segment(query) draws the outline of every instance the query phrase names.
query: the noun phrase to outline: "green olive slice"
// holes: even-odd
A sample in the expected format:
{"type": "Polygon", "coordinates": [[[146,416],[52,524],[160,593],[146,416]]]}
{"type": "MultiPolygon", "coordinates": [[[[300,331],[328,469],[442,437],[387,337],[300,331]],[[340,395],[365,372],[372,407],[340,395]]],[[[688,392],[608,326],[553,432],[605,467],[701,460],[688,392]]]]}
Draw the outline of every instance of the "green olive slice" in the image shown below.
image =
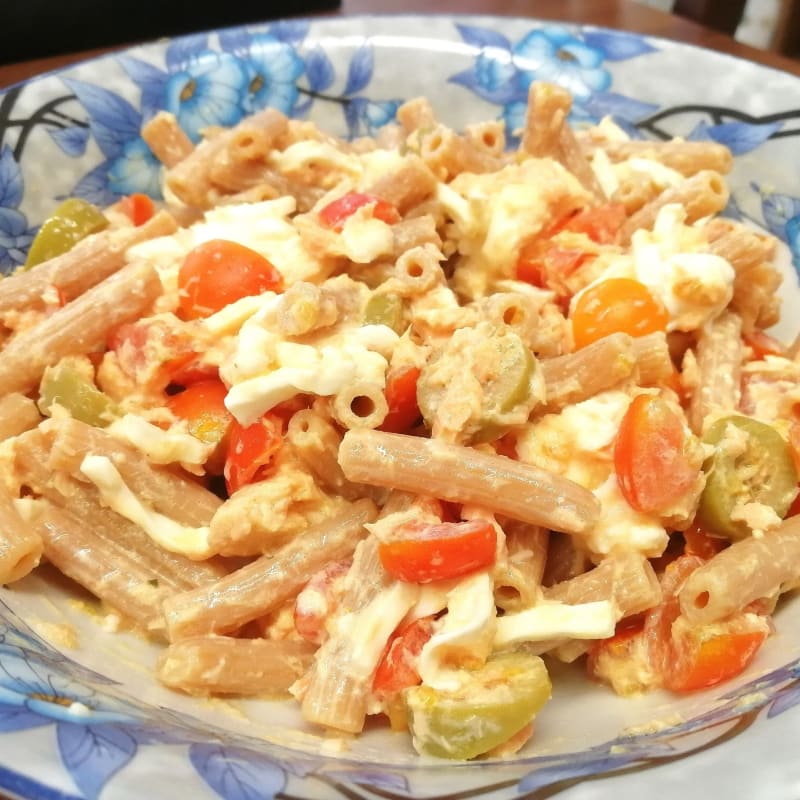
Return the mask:
{"type": "Polygon", "coordinates": [[[28,268],[69,251],[76,243],[90,234],[102,230],[109,224],[108,220],[98,207],[80,198],[68,198],[62,202],[50,216],[42,224],[29,250],[25,266],[28,268]]]}
{"type": "Polygon", "coordinates": [[[697,521],[710,532],[735,540],[748,536],[751,530],[743,520],[733,518],[735,509],[747,503],[756,503],[770,507],[781,519],[785,516],[796,494],[798,477],[788,445],[781,435],[770,425],[745,416],[735,415],[717,420],[709,429],[703,438],[704,443],[715,446],[714,453],[707,460],[704,467],[707,477],[697,512],[697,521]]]}
{"type": "Polygon", "coordinates": [[[520,652],[504,654],[493,657],[477,670],[465,672],[463,682],[458,689],[446,691],[423,685],[407,689],[404,695],[414,747],[418,752],[449,759],[470,759],[487,752],[511,738],[533,719],[551,695],[551,683],[544,663],[540,657],[520,652]]]}
{"type": "Polygon", "coordinates": [[[45,371],[40,387],[39,410],[46,415],[50,415],[52,406],[57,404],[68,411],[72,417],[95,427],[105,427],[112,422],[117,413],[117,409],[110,397],[101,391],[72,364],[67,361],[63,361],[45,371]]]}

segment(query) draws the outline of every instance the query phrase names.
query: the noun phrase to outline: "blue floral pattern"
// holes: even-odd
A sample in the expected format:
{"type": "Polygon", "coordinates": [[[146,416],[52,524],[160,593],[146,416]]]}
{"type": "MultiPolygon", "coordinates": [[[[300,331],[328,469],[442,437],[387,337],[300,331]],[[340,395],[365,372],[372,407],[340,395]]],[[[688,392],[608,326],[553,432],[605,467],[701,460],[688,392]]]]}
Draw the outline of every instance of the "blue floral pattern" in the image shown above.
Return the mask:
{"type": "MultiPolygon", "coordinates": [[[[66,72],[43,79],[47,92],[19,85],[0,95],[0,268],[8,272],[21,264],[46,210],[34,204],[35,186],[25,182],[45,136],[56,150],[52,157],[72,178],[48,199],[50,203],[69,193],[103,205],[133,191],[159,197],[159,164],[140,135],[141,125],[162,109],[172,112],[194,142],[208,126],[235,124],[246,115],[271,106],[300,119],[321,113],[347,137],[368,136],[393,119],[411,84],[383,80],[390,49],[365,33],[348,33],[348,47],[331,51],[331,37],[314,33],[323,23],[295,20],[180,38],[162,46],[130,51],[103,61],[125,77],[111,81],[96,77],[103,72],[66,72]]],[[[0,589],[0,788],[33,798],[101,798],[108,786],[124,784],[127,769],[157,753],[197,781],[198,792],[228,800],[305,797],[346,798],[406,798],[425,785],[426,775],[440,776],[443,767],[419,765],[412,770],[388,762],[363,764],[358,758],[315,756],[234,733],[183,713],[145,703],[116,682],[69,659],[37,637],[3,600],[0,589]],[[13,768],[3,755],[17,735],[47,730],[53,759],[69,778],[71,788],[55,788],[40,775],[13,768]]],[[[572,91],[574,123],[595,122],[609,115],[632,136],[722,142],[738,160],[796,135],[797,108],[761,115],[727,107],[659,98],[649,91],[624,88],[620,77],[642,70],[671,45],[623,32],[549,24],[468,21],[452,19],[443,53],[461,52],[459,64],[443,55],[435,78],[460,104],[481,103],[512,132],[521,128],[528,89],[533,80],[554,80],[572,91]]],[[[704,711],[655,733],[614,737],[579,752],[529,756],[487,768],[474,763],[452,773],[458,797],[549,797],[579,780],[668,762],[744,735],[751,726],[793,711],[800,702],[800,661],[790,662],[714,699],[704,711]]],[[[749,181],[739,184],[728,213],[762,225],[788,244],[800,271],[800,197],[785,188],[749,181]]],[[[426,791],[426,797],[455,797],[451,790],[436,795],[426,791]]]]}

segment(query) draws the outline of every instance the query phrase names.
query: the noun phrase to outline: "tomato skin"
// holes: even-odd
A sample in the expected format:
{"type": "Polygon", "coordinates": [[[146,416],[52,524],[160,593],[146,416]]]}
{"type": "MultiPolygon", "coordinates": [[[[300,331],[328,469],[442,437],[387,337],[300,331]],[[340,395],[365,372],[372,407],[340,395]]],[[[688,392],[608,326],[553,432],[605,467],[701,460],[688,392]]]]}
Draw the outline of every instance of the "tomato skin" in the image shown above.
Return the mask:
{"type": "Polygon", "coordinates": [[[411,523],[403,526],[397,533],[397,538],[379,544],[379,557],[383,566],[391,576],[402,581],[423,583],[462,576],[492,564],[495,560],[496,546],[496,531],[491,523],[481,520],[462,522],[445,522],[437,524],[411,523]]]}
{"type": "Polygon", "coordinates": [[[135,226],[140,226],[149,220],[155,213],[156,208],[155,204],[151,198],[145,194],[141,193],[134,193],[122,198],[119,202],[119,209],[128,216],[135,226]]]}
{"type": "Polygon", "coordinates": [[[627,218],[624,205],[619,203],[610,203],[584,209],[571,216],[563,225],[562,230],[583,233],[595,242],[601,244],[609,244],[614,243],[621,228],[627,218]]]}
{"type": "Polygon", "coordinates": [[[360,208],[371,205],[373,218],[378,219],[388,224],[394,224],[400,221],[400,215],[396,208],[389,202],[370,194],[355,192],[350,192],[324,206],[319,212],[319,218],[322,224],[337,232],[341,232],[347,219],[355,213],[360,208]]]}
{"type": "Polygon", "coordinates": [[[606,279],[588,287],[577,297],[571,315],[574,342],[577,350],[612,333],[622,332],[637,337],[665,330],[669,319],[669,314],[663,305],[644,284],[632,279],[619,277],[606,279]]]}
{"type": "Polygon", "coordinates": [[[712,536],[697,523],[693,523],[683,533],[685,544],[684,552],[688,555],[698,556],[704,559],[709,559],[724,549],[730,542],[723,538],[712,536]]]}
{"type": "Polygon", "coordinates": [[[167,406],[175,416],[188,422],[188,431],[197,438],[207,442],[221,442],[233,423],[233,418],[224,403],[228,388],[218,378],[193,383],[183,391],[168,398],[167,406]]]}
{"type": "Polygon", "coordinates": [[[379,429],[383,431],[395,433],[405,433],[420,419],[421,415],[417,399],[417,384],[420,374],[420,368],[409,366],[391,370],[387,376],[385,394],[389,410],[379,429]]]}
{"type": "Polygon", "coordinates": [[[688,443],[682,415],[659,395],[639,394],[632,400],[621,422],[614,449],[614,461],[618,483],[623,496],[634,509],[647,513],[656,513],[664,511],[681,498],[697,479],[702,467],[701,463],[693,464],[686,452],[688,443]]]}
{"type": "Polygon", "coordinates": [[[233,418],[223,473],[229,495],[246,485],[258,480],[283,443],[283,425],[280,418],[268,412],[261,419],[250,425],[245,427],[233,418]]]}
{"type": "Polygon", "coordinates": [[[373,690],[376,694],[385,696],[394,694],[410,686],[417,685],[422,681],[414,663],[425,644],[430,638],[433,632],[433,617],[429,616],[420,618],[398,628],[392,635],[377,666],[373,679],[373,690]]]}
{"type": "Polygon", "coordinates": [[[233,302],[247,296],[257,295],[267,291],[282,292],[284,287],[282,275],[268,260],[254,250],[231,240],[216,239],[200,244],[187,254],[179,270],[178,277],[179,299],[177,313],[180,318],[188,320],[208,317],[233,302]]]}
{"type": "Polygon", "coordinates": [[[742,338],[745,345],[751,348],[754,360],[763,360],[767,355],[781,356],[785,356],[785,348],[780,341],[760,329],[756,329],[742,334],[742,338]]]}

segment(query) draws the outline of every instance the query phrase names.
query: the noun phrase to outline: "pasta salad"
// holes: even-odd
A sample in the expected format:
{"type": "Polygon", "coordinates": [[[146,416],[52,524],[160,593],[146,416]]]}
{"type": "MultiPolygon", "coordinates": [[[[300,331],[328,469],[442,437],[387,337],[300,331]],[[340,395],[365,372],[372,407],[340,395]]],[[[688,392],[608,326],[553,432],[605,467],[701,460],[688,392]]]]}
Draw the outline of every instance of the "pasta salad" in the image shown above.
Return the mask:
{"type": "Polygon", "coordinates": [[[698,691],[741,674],[771,634],[776,603],[800,578],[798,495],[800,368],[797,343],[782,343],[768,333],[780,315],[774,238],[723,216],[732,157],[726,147],[708,142],[632,140],[610,120],[578,130],[567,122],[572,98],[557,85],[534,83],[518,145],[497,121],[477,122],[458,132],[440,121],[425,98],[410,100],[377,136],[347,142],[269,108],[227,129],[209,129],[195,145],[165,111],[146,122],[142,136],[163,166],[164,202],[134,194],[103,210],[71,197],[42,225],[24,268],[0,281],[0,452],[0,583],[12,585],[45,561],[97,597],[109,616],[164,645],[155,673],[166,687],[196,695],[285,696],[319,729],[358,735],[371,715],[408,734],[419,754],[459,760],[513,754],[530,740],[536,715],[552,694],[549,665],[569,661],[617,693],[698,691]]]}

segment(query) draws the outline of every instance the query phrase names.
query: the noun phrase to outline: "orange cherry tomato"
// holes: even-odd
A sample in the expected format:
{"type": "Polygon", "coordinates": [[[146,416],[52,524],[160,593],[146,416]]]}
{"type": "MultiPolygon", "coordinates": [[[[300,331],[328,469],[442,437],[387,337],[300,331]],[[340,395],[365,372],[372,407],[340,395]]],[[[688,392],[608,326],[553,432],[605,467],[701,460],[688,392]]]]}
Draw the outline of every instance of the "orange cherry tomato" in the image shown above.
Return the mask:
{"type": "Polygon", "coordinates": [[[410,523],[397,530],[397,538],[379,544],[379,557],[383,566],[392,577],[403,581],[424,583],[461,576],[490,565],[494,562],[496,550],[496,531],[489,522],[480,520],[458,522],[444,522],[436,524],[410,523]]]}
{"type": "Polygon", "coordinates": [[[232,494],[244,486],[265,477],[265,473],[273,457],[281,447],[283,440],[283,424],[280,418],[268,412],[261,419],[245,428],[233,418],[223,472],[228,493],[232,494]]]}
{"type": "Polygon", "coordinates": [[[636,337],[665,330],[670,317],[663,305],[644,284],[629,278],[609,278],[589,287],[579,295],[571,315],[574,341],[578,349],[613,333],[623,332],[636,337]]]}
{"type": "Polygon", "coordinates": [[[379,427],[383,431],[397,433],[406,433],[420,418],[421,414],[417,400],[417,383],[420,373],[420,368],[408,366],[389,371],[387,376],[386,387],[384,392],[389,410],[386,417],[379,427]]]}
{"type": "Polygon", "coordinates": [[[421,618],[399,627],[391,636],[376,669],[373,679],[373,690],[376,694],[385,696],[394,694],[410,686],[418,685],[421,681],[416,665],[416,661],[424,645],[431,637],[433,630],[433,617],[428,616],[421,618]]]}
{"type": "Polygon", "coordinates": [[[222,441],[230,428],[233,418],[224,403],[228,388],[217,378],[195,382],[179,393],[168,397],[167,406],[175,416],[188,422],[188,432],[203,442],[216,443],[222,441]]]}
{"type": "Polygon", "coordinates": [[[119,202],[119,209],[128,216],[136,227],[145,223],[155,214],[156,206],[152,199],[148,196],[142,193],[134,193],[122,198],[119,202]]]}
{"type": "Polygon", "coordinates": [[[394,224],[400,221],[400,215],[394,205],[373,195],[355,192],[350,192],[324,206],[319,212],[319,218],[322,224],[338,232],[342,230],[346,220],[359,209],[366,206],[372,206],[372,216],[388,224],[394,224]]]}
{"type": "Polygon", "coordinates": [[[693,465],[686,453],[688,434],[685,429],[682,415],[666,400],[658,395],[640,394],[632,400],[621,422],[614,449],[614,460],[617,479],[623,496],[634,509],[647,513],[657,513],[666,510],[683,496],[700,475],[701,464],[693,465]]]}
{"type": "Polygon", "coordinates": [[[179,270],[178,279],[179,300],[178,307],[178,316],[187,320],[207,317],[243,297],[261,294],[266,291],[281,292],[284,286],[282,275],[266,258],[249,248],[236,242],[217,238],[199,245],[189,252],[179,270]]]}

